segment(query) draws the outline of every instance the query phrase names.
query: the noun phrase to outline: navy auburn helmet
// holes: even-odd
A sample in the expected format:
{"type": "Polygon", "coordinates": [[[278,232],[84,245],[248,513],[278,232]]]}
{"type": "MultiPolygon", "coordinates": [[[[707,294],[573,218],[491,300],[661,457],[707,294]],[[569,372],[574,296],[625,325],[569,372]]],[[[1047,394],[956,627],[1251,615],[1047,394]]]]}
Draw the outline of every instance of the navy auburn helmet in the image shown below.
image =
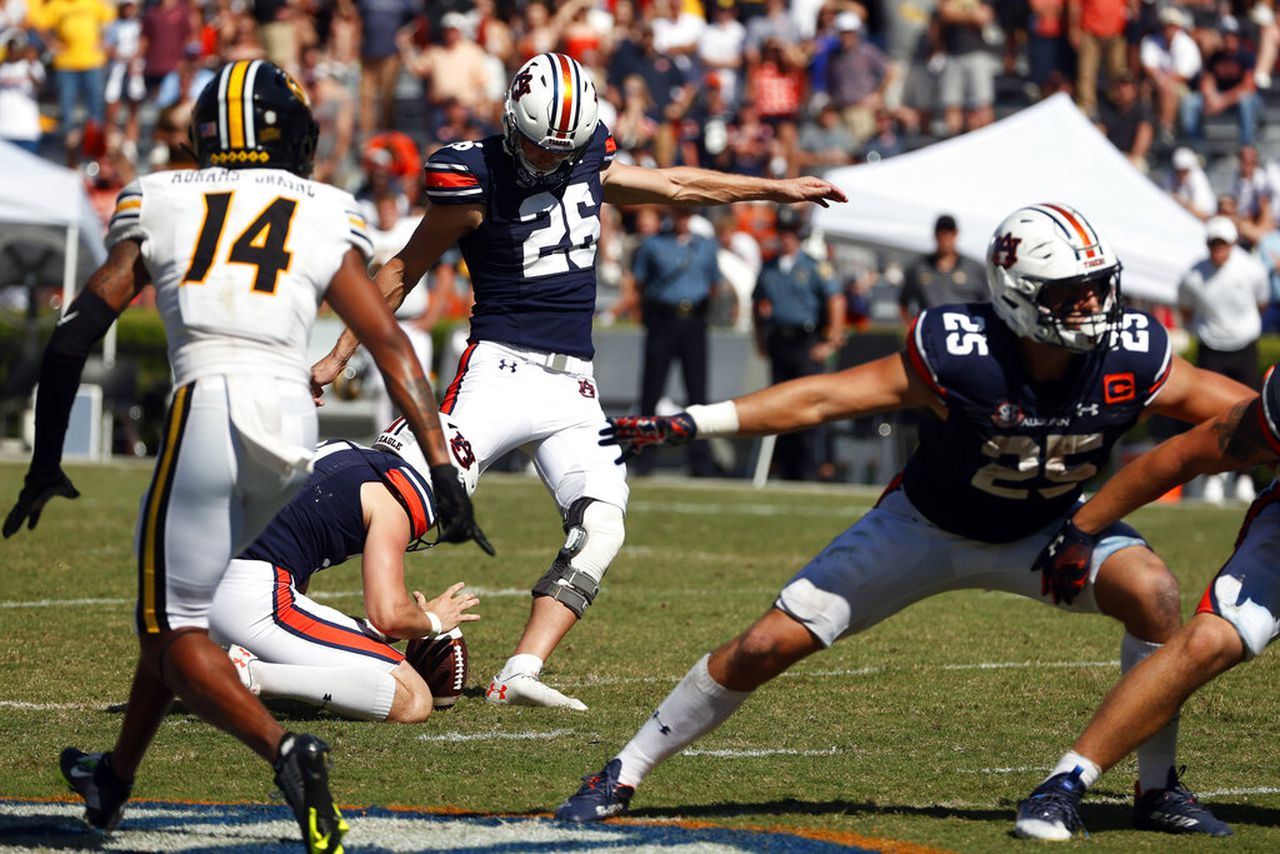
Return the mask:
{"type": "Polygon", "coordinates": [[[318,133],[306,92],[296,80],[277,65],[265,60],[240,60],[223,66],[196,100],[189,134],[200,167],[249,168],[279,168],[306,178],[311,174],[318,133]]]}

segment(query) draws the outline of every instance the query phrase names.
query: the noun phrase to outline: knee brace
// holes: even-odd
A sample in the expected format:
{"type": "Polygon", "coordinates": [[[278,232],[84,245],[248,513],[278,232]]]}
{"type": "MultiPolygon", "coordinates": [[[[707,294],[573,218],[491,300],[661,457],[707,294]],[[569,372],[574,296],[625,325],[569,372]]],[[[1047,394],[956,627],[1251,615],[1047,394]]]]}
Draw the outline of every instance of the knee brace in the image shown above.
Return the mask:
{"type": "Polygon", "coordinates": [[[575,501],[566,512],[564,526],[566,541],[550,568],[533,587],[533,596],[548,596],[564,604],[580,619],[598,593],[600,583],[610,563],[621,547],[624,539],[624,517],[621,507],[584,496],[575,501]]]}

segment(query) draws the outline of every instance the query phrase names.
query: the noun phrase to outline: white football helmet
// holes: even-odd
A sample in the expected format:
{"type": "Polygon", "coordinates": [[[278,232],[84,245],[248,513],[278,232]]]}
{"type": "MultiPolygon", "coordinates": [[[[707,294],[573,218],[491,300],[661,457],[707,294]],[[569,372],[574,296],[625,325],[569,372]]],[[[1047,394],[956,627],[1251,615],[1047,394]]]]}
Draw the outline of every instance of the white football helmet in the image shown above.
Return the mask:
{"type": "MultiPolygon", "coordinates": [[[[431,484],[430,466],[411,429],[403,418],[397,418],[373,442],[372,447],[396,455],[409,465],[427,484],[431,484]]],[[[469,496],[473,496],[478,483],[479,465],[468,441],[453,421],[442,414],[441,421],[449,451],[449,458],[457,477],[469,496]]],[[[418,536],[405,551],[415,551],[435,544],[418,536]]]]}
{"type": "Polygon", "coordinates": [[[553,186],[566,180],[594,134],[599,119],[599,107],[596,89],[588,72],[575,60],[563,54],[543,53],[527,61],[513,77],[504,109],[504,146],[514,160],[518,180],[524,186],[553,186]],[[529,161],[520,144],[521,136],[546,152],[563,156],[550,166],[539,166],[529,161]]]}
{"type": "Polygon", "coordinates": [[[996,313],[1017,335],[1082,353],[1109,345],[1123,312],[1120,300],[1121,264],[1108,243],[1080,212],[1063,203],[1044,203],[1021,208],[1007,217],[995,230],[987,250],[987,279],[996,313]],[[1084,314],[1078,305],[1092,293],[1096,298],[1097,308],[1084,314]]]}

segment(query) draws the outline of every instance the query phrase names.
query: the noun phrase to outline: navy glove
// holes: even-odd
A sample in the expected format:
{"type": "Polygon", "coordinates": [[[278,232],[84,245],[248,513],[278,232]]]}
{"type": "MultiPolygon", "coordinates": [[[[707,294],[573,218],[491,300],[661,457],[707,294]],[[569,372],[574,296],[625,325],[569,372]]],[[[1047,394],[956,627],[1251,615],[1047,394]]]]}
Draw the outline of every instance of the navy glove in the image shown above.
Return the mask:
{"type": "Polygon", "coordinates": [[[1071,604],[1076,596],[1083,590],[1088,580],[1093,554],[1100,537],[1082,532],[1069,518],[1036,558],[1032,571],[1042,572],[1042,595],[1052,595],[1053,604],[1063,603],[1071,604]]]}
{"type": "Polygon", "coordinates": [[[495,555],[495,549],[475,521],[472,503],[452,464],[445,463],[429,467],[438,514],[437,526],[438,542],[461,543],[473,539],[481,549],[491,556],[495,555]]]}
{"type": "Polygon", "coordinates": [[[677,446],[685,444],[696,437],[697,430],[693,418],[685,411],[672,416],[626,416],[608,419],[610,425],[600,431],[602,446],[617,444],[621,449],[621,454],[615,462],[621,464],[633,458],[646,448],[653,446],[677,446]]]}
{"type": "Polygon", "coordinates": [[[25,477],[24,486],[19,495],[18,500],[5,519],[2,531],[4,538],[8,538],[20,529],[25,520],[29,529],[35,529],[46,503],[54,497],[61,496],[70,499],[78,498],[80,493],[59,466],[51,471],[45,472],[29,471],[25,477]]]}

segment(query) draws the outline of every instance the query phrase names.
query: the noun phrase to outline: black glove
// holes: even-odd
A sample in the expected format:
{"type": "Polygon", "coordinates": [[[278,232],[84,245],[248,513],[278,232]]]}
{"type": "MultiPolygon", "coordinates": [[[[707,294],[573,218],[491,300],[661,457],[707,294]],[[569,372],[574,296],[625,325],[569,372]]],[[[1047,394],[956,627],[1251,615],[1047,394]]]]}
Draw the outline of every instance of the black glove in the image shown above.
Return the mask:
{"type": "Polygon", "coordinates": [[[450,463],[429,466],[438,516],[437,522],[438,542],[462,543],[473,539],[481,549],[491,556],[495,554],[495,549],[475,522],[473,506],[465,488],[458,478],[457,472],[450,463]]]}
{"type": "Polygon", "coordinates": [[[1077,528],[1069,518],[1036,558],[1032,571],[1042,573],[1042,595],[1052,595],[1054,604],[1062,603],[1071,604],[1076,596],[1083,590],[1088,580],[1094,550],[1099,542],[1099,536],[1087,534],[1077,528]]]}
{"type": "Polygon", "coordinates": [[[70,499],[78,498],[80,494],[71,481],[59,467],[51,471],[38,472],[34,470],[28,472],[16,503],[7,516],[3,525],[3,537],[8,538],[19,530],[25,519],[28,529],[35,529],[45,505],[52,497],[61,496],[70,499]]]}
{"type": "Polygon", "coordinates": [[[646,448],[653,446],[677,446],[685,444],[696,437],[697,429],[693,418],[685,411],[672,416],[626,416],[608,419],[609,426],[600,431],[602,446],[616,444],[621,447],[621,454],[615,462],[621,464],[633,458],[646,448]]]}

